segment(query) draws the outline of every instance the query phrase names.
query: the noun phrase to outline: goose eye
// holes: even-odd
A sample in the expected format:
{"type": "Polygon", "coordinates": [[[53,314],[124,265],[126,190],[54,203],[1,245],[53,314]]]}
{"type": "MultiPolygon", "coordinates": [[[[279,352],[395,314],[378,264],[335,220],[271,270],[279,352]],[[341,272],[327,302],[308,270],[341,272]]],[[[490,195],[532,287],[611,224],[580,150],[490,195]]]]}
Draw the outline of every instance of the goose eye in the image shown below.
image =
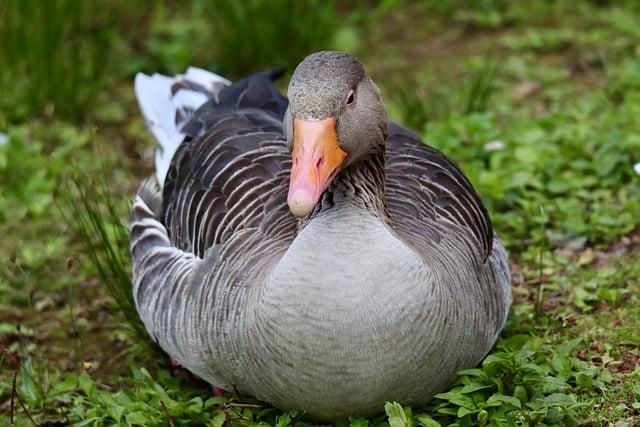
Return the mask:
{"type": "Polygon", "coordinates": [[[346,103],[348,105],[350,105],[354,103],[355,99],[355,94],[354,90],[350,90],[347,96],[346,103]]]}

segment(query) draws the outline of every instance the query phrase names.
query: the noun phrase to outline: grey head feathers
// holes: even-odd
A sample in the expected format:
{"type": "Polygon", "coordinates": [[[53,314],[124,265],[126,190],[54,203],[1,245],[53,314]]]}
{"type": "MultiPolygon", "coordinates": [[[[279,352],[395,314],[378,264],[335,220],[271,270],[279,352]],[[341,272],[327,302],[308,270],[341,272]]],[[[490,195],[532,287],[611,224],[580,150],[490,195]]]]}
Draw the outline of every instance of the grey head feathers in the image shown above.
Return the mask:
{"type": "Polygon", "coordinates": [[[381,152],[388,134],[389,119],[378,88],[365,71],[361,63],[353,55],[335,51],[324,51],[308,55],[298,66],[293,75],[288,88],[289,107],[284,120],[285,133],[290,144],[292,136],[292,120],[296,118],[316,120],[332,117],[336,118],[336,130],[341,148],[349,154],[343,168],[381,152]]]}
{"type": "Polygon", "coordinates": [[[293,116],[308,119],[322,119],[336,114],[345,100],[350,89],[354,89],[362,80],[366,74],[363,67],[355,57],[345,53],[333,51],[324,51],[308,55],[297,67],[292,77],[288,90],[291,112],[293,116]]]}

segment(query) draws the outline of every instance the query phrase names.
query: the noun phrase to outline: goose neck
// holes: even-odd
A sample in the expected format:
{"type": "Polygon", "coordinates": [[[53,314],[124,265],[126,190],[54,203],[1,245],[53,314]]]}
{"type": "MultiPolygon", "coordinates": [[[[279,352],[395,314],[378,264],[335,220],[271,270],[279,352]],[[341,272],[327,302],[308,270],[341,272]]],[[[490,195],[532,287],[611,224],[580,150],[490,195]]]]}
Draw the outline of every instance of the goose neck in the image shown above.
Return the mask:
{"type": "Polygon", "coordinates": [[[310,220],[329,211],[333,211],[348,208],[355,208],[381,218],[385,221],[388,219],[384,196],[385,174],[384,145],[379,150],[360,161],[354,163],[345,168],[336,176],[307,220],[310,220]]]}

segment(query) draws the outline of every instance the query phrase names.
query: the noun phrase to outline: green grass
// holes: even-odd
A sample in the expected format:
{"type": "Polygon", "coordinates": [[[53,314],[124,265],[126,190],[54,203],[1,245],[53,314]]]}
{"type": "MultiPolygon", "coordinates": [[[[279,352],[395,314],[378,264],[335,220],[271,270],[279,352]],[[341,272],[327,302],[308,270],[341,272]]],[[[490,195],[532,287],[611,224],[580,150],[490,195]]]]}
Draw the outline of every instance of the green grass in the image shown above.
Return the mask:
{"type": "Polygon", "coordinates": [[[93,183],[94,188],[85,188],[86,182],[81,183],[78,177],[67,179],[61,189],[62,197],[61,208],[66,225],[78,236],[80,242],[84,245],[83,252],[87,254],[109,294],[134,330],[138,338],[149,341],[147,333],[137,314],[131,288],[131,272],[129,266],[129,230],[122,220],[122,215],[107,187],[108,175],[103,169],[97,172],[99,179],[93,183]]]}
{"type": "Polygon", "coordinates": [[[638,54],[640,10],[636,2],[515,2],[480,0],[466,3],[385,1],[370,10],[365,4],[251,2],[247,4],[199,0],[185,7],[170,3],[122,8],[118,2],[88,5],[62,0],[37,9],[12,1],[0,4],[1,83],[0,132],[8,137],[0,146],[0,408],[0,426],[10,425],[12,400],[15,426],[49,423],[87,425],[306,425],[300,412],[284,412],[236,395],[215,398],[207,385],[173,372],[164,356],[152,349],[132,310],[125,229],[132,197],[141,180],[152,173],[151,141],[133,99],[131,77],[136,70],[178,72],[190,64],[208,66],[233,77],[272,65],[293,65],[310,50],[349,45],[371,71],[395,119],[408,124],[461,165],[488,206],[496,230],[509,249],[512,266],[514,302],[508,325],[491,354],[478,367],[460,372],[457,382],[425,408],[405,408],[390,402],[372,419],[351,418],[341,425],[441,426],[505,425],[636,425],[640,418],[640,177],[632,167],[640,161],[640,61],[638,54]],[[70,34],[87,34],[87,28],[96,29],[95,37],[75,37],[63,44],[70,34]]]}
{"type": "Polygon", "coordinates": [[[0,79],[3,94],[10,94],[0,102],[7,115],[22,117],[29,115],[45,113],[71,119],[79,119],[96,100],[107,69],[112,32],[113,11],[110,5],[66,0],[43,2],[10,0],[0,4],[0,68],[2,72],[0,79]]]}
{"type": "Polygon", "coordinates": [[[486,57],[478,61],[467,63],[462,69],[460,75],[449,76],[445,79],[439,79],[435,76],[426,74],[410,75],[402,75],[398,80],[387,86],[388,95],[394,101],[392,105],[397,111],[393,112],[404,125],[418,132],[423,132],[430,122],[435,122],[454,115],[466,116],[476,113],[486,112],[490,106],[490,102],[497,89],[497,84],[501,70],[497,58],[486,57]]]}
{"type": "Polygon", "coordinates": [[[331,0],[310,0],[306,1],[286,0],[281,1],[253,0],[242,2],[231,0],[201,0],[197,5],[201,8],[209,23],[210,39],[214,47],[212,54],[221,71],[233,77],[237,77],[255,72],[261,69],[277,66],[286,66],[291,73],[296,65],[310,52],[335,48],[344,22],[338,15],[338,2],[331,0]]]}

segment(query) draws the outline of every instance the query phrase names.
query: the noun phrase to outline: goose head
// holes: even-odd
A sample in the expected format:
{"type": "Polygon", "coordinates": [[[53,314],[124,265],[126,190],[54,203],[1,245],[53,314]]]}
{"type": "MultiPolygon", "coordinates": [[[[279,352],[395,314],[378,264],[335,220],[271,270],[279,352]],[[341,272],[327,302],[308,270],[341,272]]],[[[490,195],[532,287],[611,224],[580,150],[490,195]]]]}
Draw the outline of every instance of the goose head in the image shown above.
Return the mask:
{"type": "Polygon", "coordinates": [[[312,211],[331,182],[340,171],[364,160],[383,149],[388,132],[388,115],[380,96],[379,90],[356,58],[346,53],[331,51],[322,51],[306,57],[295,70],[288,88],[289,105],[283,122],[292,158],[292,165],[288,201],[291,212],[298,217],[306,216],[312,211]]]}

